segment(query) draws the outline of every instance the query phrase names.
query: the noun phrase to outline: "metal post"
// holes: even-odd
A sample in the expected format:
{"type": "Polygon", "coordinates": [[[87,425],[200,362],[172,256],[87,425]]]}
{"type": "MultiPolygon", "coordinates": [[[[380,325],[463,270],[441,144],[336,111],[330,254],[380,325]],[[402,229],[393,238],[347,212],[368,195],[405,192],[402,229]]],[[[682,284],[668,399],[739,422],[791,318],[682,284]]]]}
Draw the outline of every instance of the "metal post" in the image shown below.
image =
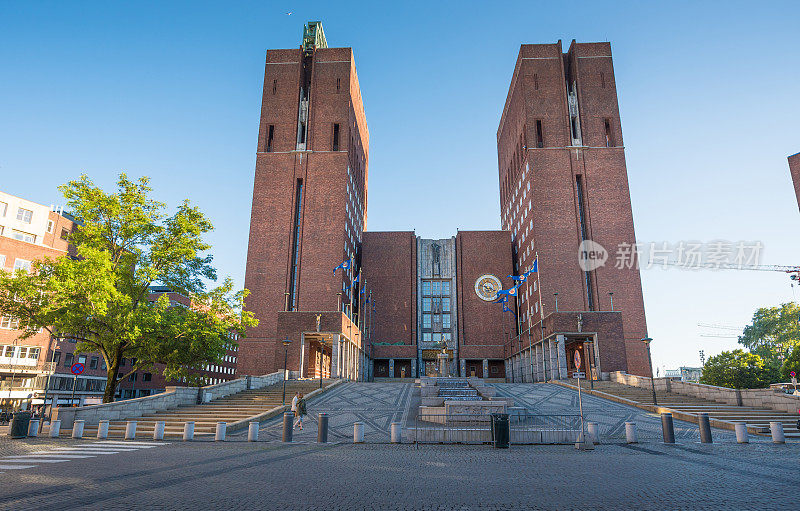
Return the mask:
{"type": "Polygon", "coordinates": [[[661,413],[662,429],[662,434],[664,443],[675,443],[674,431],[673,418],[671,413],[661,413]]]}
{"type": "Polygon", "coordinates": [[[391,443],[402,443],[401,426],[401,422],[392,422],[390,428],[390,439],[391,443]]]}
{"type": "Polygon", "coordinates": [[[194,430],[195,424],[193,421],[185,422],[183,437],[183,441],[192,441],[194,436],[194,430]]]}
{"type": "Polygon", "coordinates": [[[134,440],[135,438],[137,426],[137,421],[128,420],[126,424],[126,427],[124,439],[127,440],[134,440]]]}
{"type": "Polygon", "coordinates": [[[735,422],[735,431],[736,435],[737,443],[749,443],[748,436],[747,426],[745,422],[735,422]]]}
{"type": "Polygon", "coordinates": [[[108,436],[109,424],[109,420],[102,420],[98,422],[97,439],[106,439],[108,436]]]}
{"type": "Polygon", "coordinates": [[[282,404],[285,405],[286,403],[286,387],[287,373],[288,351],[288,346],[292,341],[289,339],[284,339],[283,343],[285,350],[284,362],[283,375],[283,383],[282,404]]]}
{"type": "Polygon", "coordinates": [[[354,422],[354,443],[364,443],[364,422],[354,422]]]}
{"type": "Polygon", "coordinates": [[[318,432],[317,443],[327,443],[328,435],[328,425],[329,419],[327,413],[319,413],[318,418],[318,432]]]}
{"type": "Polygon", "coordinates": [[[701,443],[713,443],[712,435],[708,413],[700,413],[698,416],[698,421],[700,432],[700,437],[701,443]]]}
{"type": "Polygon", "coordinates": [[[614,310],[613,301],[613,292],[609,292],[610,302],[610,309],[613,313],[614,310]]]}
{"type": "Polygon", "coordinates": [[[216,428],[214,441],[225,441],[226,435],[227,426],[227,422],[221,422],[216,422],[216,428]]]}
{"type": "Polygon", "coordinates": [[[322,388],[323,372],[322,363],[323,357],[324,345],[320,340],[320,347],[319,366],[320,380],[319,385],[320,390],[322,388]]]}
{"type": "Polygon", "coordinates": [[[785,443],[785,437],[782,422],[772,421],[770,425],[771,434],[773,443],[781,444],[785,443]]]}
{"type": "Polygon", "coordinates": [[[642,339],[642,342],[644,342],[647,348],[649,367],[651,374],[651,386],[653,401],[654,406],[658,406],[657,401],[656,392],[654,386],[654,375],[652,365],[652,361],[650,349],[650,343],[652,342],[652,338],[647,337],[642,339]]]}
{"type": "Polygon", "coordinates": [[[156,421],[154,427],[153,440],[163,440],[165,432],[165,421],[156,421]]]}
{"type": "Polygon", "coordinates": [[[70,402],[71,407],[74,403],[75,394],[76,390],[78,375],[77,377],[77,373],[74,377],[72,393],[70,401],[70,402]]]}
{"type": "Polygon", "coordinates": [[[293,412],[284,412],[283,419],[283,423],[282,442],[292,442],[293,426],[292,422],[294,417],[293,412]]]}
{"type": "Polygon", "coordinates": [[[634,422],[625,422],[626,440],[629,444],[638,442],[637,438],[636,425],[634,422]]]}

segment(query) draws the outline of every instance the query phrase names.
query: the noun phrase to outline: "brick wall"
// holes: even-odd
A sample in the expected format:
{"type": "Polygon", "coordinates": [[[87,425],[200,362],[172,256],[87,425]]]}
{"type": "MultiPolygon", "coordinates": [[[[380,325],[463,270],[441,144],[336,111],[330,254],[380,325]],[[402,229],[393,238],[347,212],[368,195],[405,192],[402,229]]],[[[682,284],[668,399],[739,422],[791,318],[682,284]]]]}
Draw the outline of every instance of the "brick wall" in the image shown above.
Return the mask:
{"type": "Polygon", "coordinates": [[[796,196],[798,202],[798,206],[800,209],[800,153],[797,153],[788,157],[788,162],[796,196]]]}

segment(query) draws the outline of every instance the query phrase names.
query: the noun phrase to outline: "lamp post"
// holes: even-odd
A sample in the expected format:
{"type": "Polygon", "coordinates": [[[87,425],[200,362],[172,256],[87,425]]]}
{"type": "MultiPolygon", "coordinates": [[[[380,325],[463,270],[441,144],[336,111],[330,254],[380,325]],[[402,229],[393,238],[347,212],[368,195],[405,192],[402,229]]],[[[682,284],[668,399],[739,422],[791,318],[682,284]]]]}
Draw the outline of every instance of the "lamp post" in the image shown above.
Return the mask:
{"type": "Polygon", "coordinates": [[[555,312],[558,312],[558,292],[556,292],[554,293],[555,301],[555,312]]]}
{"type": "Polygon", "coordinates": [[[614,310],[613,299],[613,292],[609,292],[608,294],[610,298],[610,309],[613,313],[614,310]]]}
{"type": "Polygon", "coordinates": [[[642,339],[642,342],[644,342],[647,348],[649,366],[651,374],[651,386],[653,401],[654,406],[657,406],[657,401],[656,394],[654,386],[654,377],[652,367],[652,362],[650,350],[650,343],[652,342],[652,338],[647,337],[642,339]]]}
{"type": "Polygon", "coordinates": [[[283,380],[283,391],[282,404],[285,405],[286,399],[286,387],[287,371],[288,351],[288,347],[292,341],[290,339],[286,339],[282,341],[285,349],[284,365],[283,380]]]}

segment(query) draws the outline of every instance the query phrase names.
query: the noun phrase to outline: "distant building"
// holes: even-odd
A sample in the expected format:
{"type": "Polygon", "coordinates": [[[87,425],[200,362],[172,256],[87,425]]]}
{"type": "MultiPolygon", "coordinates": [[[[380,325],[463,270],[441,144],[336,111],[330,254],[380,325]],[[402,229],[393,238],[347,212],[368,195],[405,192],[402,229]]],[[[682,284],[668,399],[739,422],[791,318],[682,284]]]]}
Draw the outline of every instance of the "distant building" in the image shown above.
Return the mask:
{"type": "Polygon", "coordinates": [[[698,382],[702,373],[702,368],[688,367],[683,366],[678,369],[666,369],[664,377],[676,380],[688,382],[698,382]]]}
{"type": "Polygon", "coordinates": [[[788,162],[797,200],[798,202],[798,206],[800,209],[800,153],[797,153],[788,157],[788,162]]]}

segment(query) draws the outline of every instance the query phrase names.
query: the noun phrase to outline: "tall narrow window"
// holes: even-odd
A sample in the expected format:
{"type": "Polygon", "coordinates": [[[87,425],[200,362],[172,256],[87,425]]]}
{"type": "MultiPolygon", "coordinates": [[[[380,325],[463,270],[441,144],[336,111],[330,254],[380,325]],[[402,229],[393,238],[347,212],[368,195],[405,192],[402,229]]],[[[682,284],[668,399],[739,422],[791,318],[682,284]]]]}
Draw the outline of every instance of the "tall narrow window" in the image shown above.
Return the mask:
{"type": "Polygon", "coordinates": [[[540,120],[536,120],[536,147],[539,148],[543,148],[544,146],[543,136],[542,121],[540,120]]]}
{"type": "Polygon", "coordinates": [[[578,133],[577,122],[577,118],[576,116],[572,116],[570,117],[570,121],[572,136],[573,140],[577,140],[579,138],[578,133]]]}
{"type": "Polygon", "coordinates": [[[266,147],[266,152],[272,152],[273,150],[274,132],[274,125],[269,125],[268,132],[267,142],[266,147]]]}
{"type": "Polygon", "coordinates": [[[272,90],[272,94],[275,95],[277,90],[277,79],[274,79],[273,81],[272,90]]]}
{"type": "Polygon", "coordinates": [[[334,122],[333,127],[333,133],[332,150],[335,151],[339,151],[339,145],[340,131],[339,124],[334,122]]]}
{"type": "MultiPolygon", "coordinates": [[[[576,175],[576,188],[581,238],[583,241],[587,240],[588,232],[584,206],[584,195],[582,179],[582,175],[576,175]]],[[[584,271],[587,298],[588,310],[594,310],[594,306],[593,289],[590,271],[584,271]]]]}
{"type": "Polygon", "coordinates": [[[300,229],[303,210],[302,208],[303,194],[303,180],[298,178],[296,186],[293,236],[292,253],[291,260],[292,268],[290,278],[289,299],[290,297],[289,310],[297,310],[297,290],[299,274],[300,246],[300,229]]]}
{"type": "Polygon", "coordinates": [[[340,92],[340,83],[341,79],[339,78],[337,78],[336,85],[336,89],[337,93],[340,92]]]}
{"type": "Polygon", "coordinates": [[[603,72],[600,73],[601,83],[601,87],[604,88],[606,87],[605,76],[603,72]]]}
{"type": "Polygon", "coordinates": [[[533,76],[534,80],[534,89],[537,90],[539,89],[538,74],[534,74],[533,76]]]}
{"type": "Polygon", "coordinates": [[[606,147],[613,147],[616,145],[614,141],[613,134],[611,127],[610,120],[605,118],[604,123],[605,141],[606,147]]]}

